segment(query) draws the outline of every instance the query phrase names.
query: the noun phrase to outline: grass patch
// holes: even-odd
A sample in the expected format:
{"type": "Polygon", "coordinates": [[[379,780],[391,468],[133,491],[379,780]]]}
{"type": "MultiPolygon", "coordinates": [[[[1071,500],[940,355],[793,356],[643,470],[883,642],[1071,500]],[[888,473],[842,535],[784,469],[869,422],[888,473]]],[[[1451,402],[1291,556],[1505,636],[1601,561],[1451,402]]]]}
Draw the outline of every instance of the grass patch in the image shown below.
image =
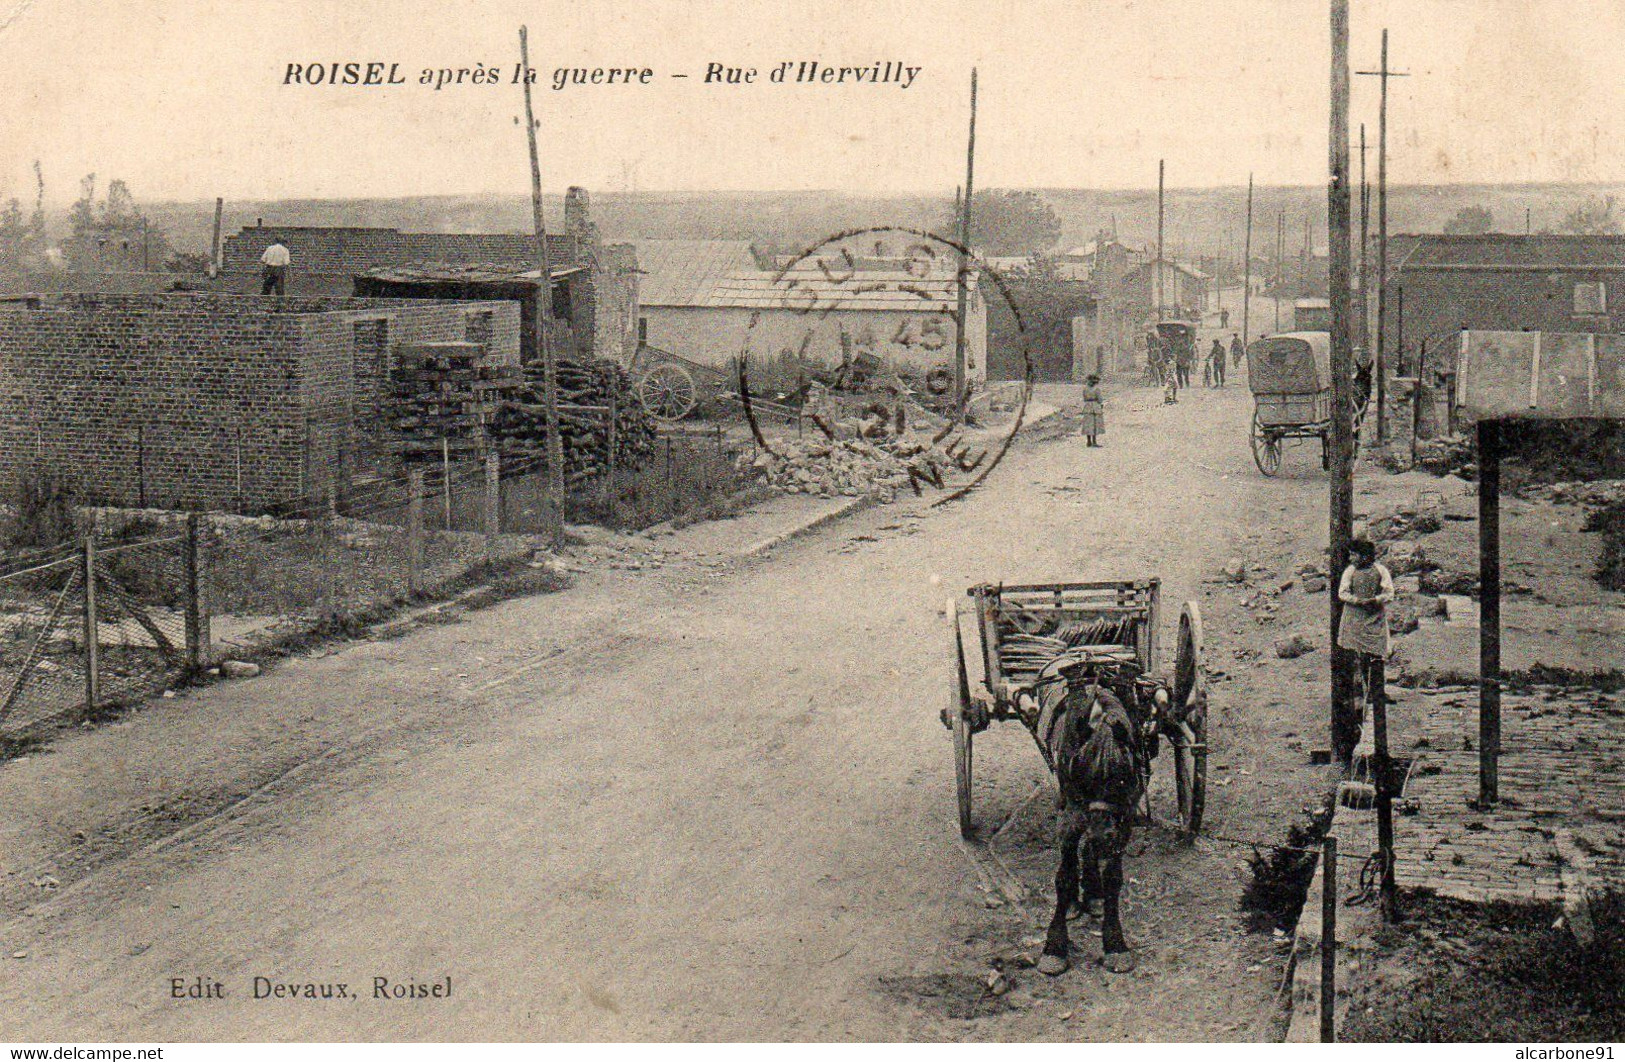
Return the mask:
{"type": "Polygon", "coordinates": [[[1420,896],[1408,904],[1404,924],[1385,927],[1378,933],[1376,974],[1357,987],[1339,1038],[1358,1042],[1611,1042],[1625,1039],[1625,895],[1593,895],[1591,905],[1597,936],[1591,946],[1582,948],[1565,928],[1555,927],[1558,909],[1548,905],[1471,904],[1420,896]]]}

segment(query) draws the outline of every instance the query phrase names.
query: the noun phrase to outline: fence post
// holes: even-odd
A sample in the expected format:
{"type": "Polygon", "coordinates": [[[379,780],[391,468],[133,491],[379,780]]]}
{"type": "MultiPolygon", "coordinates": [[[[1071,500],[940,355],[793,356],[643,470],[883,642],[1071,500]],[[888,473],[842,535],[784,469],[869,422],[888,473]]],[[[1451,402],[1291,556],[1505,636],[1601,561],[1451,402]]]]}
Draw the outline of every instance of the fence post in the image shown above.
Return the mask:
{"type": "Polygon", "coordinates": [[[444,522],[443,530],[450,533],[453,529],[452,498],[452,492],[450,475],[449,442],[447,437],[442,436],[442,459],[441,463],[443,514],[444,522]]]}
{"type": "Polygon", "coordinates": [[[617,449],[618,443],[617,420],[617,408],[615,395],[612,390],[608,396],[606,436],[606,452],[607,472],[604,494],[604,504],[606,512],[606,520],[613,524],[615,513],[615,503],[617,495],[617,449]]]}
{"type": "Polygon", "coordinates": [[[485,550],[488,559],[494,559],[497,551],[497,542],[500,531],[501,498],[500,475],[500,455],[493,450],[485,455],[485,482],[484,515],[485,550]]]}
{"type": "Polygon", "coordinates": [[[1336,882],[1337,860],[1337,838],[1329,834],[1323,839],[1322,859],[1323,894],[1322,901],[1320,996],[1320,1041],[1324,1043],[1335,1042],[1334,1016],[1336,983],[1337,886],[1336,882]]]}
{"type": "Polygon", "coordinates": [[[99,666],[99,634],[96,592],[96,550],[95,533],[93,529],[84,539],[82,552],[84,593],[84,643],[86,680],[85,690],[87,711],[92,711],[98,706],[100,699],[99,666]]]}
{"type": "Polygon", "coordinates": [[[408,550],[408,583],[410,592],[415,594],[421,591],[424,550],[424,507],[425,477],[421,467],[413,467],[408,470],[408,501],[407,520],[408,550]]]}
{"type": "Polygon", "coordinates": [[[186,656],[188,668],[195,673],[207,666],[211,652],[211,637],[209,617],[202,589],[200,537],[201,515],[194,512],[188,514],[183,549],[184,570],[186,584],[185,621],[186,656]]]}
{"type": "Polygon", "coordinates": [[[668,507],[668,519],[675,519],[678,512],[678,498],[672,481],[673,471],[673,438],[669,434],[665,440],[665,478],[668,507]]]}

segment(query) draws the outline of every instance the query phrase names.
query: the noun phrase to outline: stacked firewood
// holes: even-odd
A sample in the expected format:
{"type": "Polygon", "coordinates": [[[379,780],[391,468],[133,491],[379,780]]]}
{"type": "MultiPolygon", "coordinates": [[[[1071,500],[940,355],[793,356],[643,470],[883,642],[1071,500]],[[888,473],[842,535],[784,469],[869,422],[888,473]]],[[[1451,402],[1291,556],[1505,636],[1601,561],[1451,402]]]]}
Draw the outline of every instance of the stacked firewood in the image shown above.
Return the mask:
{"type": "MultiPolygon", "coordinates": [[[[639,467],[654,453],[655,425],[638,401],[628,373],[617,364],[601,359],[581,361],[558,359],[559,418],[567,485],[578,486],[608,475],[611,435],[614,440],[616,466],[622,470],[639,467]]],[[[525,368],[523,385],[503,403],[490,423],[490,434],[504,454],[525,455],[545,460],[547,437],[543,391],[543,368],[539,362],[525,368]]]]}
{"type": "Polygon", "coordinates": [[[521,380],[518,368],[488,359],[481,344],[449,342],[400,345],[391,378],[396,402],[393,423],[396,449],[406,461],[439,460],[445,452],[454,457],[480,456],[484,451],[487,432],[505,400],[519,391],[521,380]]]}

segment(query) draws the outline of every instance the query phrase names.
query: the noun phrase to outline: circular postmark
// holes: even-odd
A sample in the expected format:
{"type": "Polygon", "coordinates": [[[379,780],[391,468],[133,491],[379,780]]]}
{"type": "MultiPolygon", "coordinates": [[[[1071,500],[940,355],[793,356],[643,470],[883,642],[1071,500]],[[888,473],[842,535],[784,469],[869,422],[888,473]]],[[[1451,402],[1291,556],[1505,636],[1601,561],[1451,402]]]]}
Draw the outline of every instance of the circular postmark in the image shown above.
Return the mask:
{"type": "Polygon", "coordinates": [[[884,439],[905,460],[910,484],[918,495],[925,485],[947,492],[931,504],[940,505],[968,494],[998,466],[1021,428],[1032,392],[1033,368],[1028,328],[1003,276],[965,247],[928,231],[899,226],[877,226],[840,232],[779,261],[769,274],[730,280],[723,297],[743,315],[743,338],[737,359],[740,396],[758,447],[780,457],[760,425],[768,413],[788,416],[835,441],[845,413],[858,412],[860,436],[884,439]],[[1009,315],[1020,350],[1022,379],[1002,384],[987,381],[989,310],[1009,315]],[[1004,436],[967,444],[965,429],[977,419],[977,409],[1005,390],[1020,394],[1016,415],[1004,436]],[[908,410],[927,415],[936,426],[927,448],[903,440],[908,410]],[[944,468],[970,478],[944,480],[944,468]]]}

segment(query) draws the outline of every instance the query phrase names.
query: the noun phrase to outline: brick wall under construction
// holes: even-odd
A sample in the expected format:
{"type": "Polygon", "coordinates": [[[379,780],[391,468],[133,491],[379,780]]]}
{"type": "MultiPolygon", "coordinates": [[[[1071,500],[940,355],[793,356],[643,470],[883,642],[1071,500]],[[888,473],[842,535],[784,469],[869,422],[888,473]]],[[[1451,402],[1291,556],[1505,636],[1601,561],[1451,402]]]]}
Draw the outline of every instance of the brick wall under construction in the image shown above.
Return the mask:
{"type": "Polygon", "coordinates": [[[480,341],[501,361],[518,366],[518,307],[510,303],[404,301],[306,297],[68,294],[0,299],[0,482],[8,486],[24,471],[38,467],[62,474],[77,483],[84,501],[115,505],[255,511],[295,507],[346,493],[356,481],[389,469],[392,457],[386,411],[395,348],[404,343],[480,341]]]}

